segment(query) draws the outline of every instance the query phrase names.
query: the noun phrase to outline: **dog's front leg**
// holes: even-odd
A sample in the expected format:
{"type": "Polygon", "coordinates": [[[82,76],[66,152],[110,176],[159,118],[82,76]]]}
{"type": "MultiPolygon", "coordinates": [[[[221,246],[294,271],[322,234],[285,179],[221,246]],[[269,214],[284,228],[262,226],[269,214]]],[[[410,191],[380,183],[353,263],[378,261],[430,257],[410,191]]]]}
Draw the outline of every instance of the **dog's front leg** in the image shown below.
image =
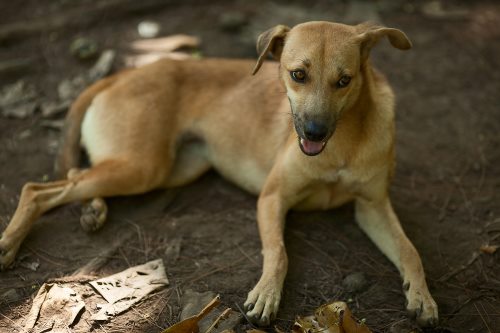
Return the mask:
{"type": "Polygon", "coordinates": [[[389,198],[385,195],[382,199],[375,199],[357,198],[355,209],[357,222],[362,229],[379,248],[395,265],[399,270],[404,281],[403,286],[407,300],[407,308],[410,313],[416,316],[417,322],[423,326],[433,326],[437,324],[438,320],[438,308],[429,291],[425,280],[425,276],[421,260],[417,251],[405,234],[395,213],[394,212],[389,198]]]}
{"type": "Polygon", "coordinates": [[[282,176],[291,172],[285,172],[279,165],[274,167],[267,180],[259,197],[257,208],[257,221],[262,244],[263,266],[263,271],[260,279],[254,288],[249,293],[244,305],[249,318],[260,325],[267,325],[275,319],[280,303],[283,284],[287,271],[288,261],[284,243],[284,231],[286,214],[290,207],[298,200],[297,193],[301,193],[299,186],[296,182],[290,182],[290,177],[282,176]]]}
{"type": "Polygon", "coordinates": [[[288,262],[283,238],[285,221],[286,210],[283,206],[283,202],[278,193],[270,193],[259,196],[257,217],[260,236],[262,244],[263,266],[262,276],[256,286],[249,293],[246,301],[244,305],[247,312],[248,317],[260,325],[267,325],[275,319],[280,303],[283,284],[287,272],[288,262]]]}

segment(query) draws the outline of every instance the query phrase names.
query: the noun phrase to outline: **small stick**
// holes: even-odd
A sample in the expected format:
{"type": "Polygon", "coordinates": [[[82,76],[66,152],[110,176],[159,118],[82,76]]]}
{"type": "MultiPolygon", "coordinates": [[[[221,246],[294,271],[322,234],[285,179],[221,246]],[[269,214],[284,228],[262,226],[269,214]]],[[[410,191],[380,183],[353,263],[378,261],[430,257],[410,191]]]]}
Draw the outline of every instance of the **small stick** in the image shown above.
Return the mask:
{"type": "Polygon", "coordinates": [[[220,321],[226,319],[228,315],[228,314],[231,310],[231,308],[226,308],[215,320],[208,328],[205,332],[205,333],[209,333],[217,326],[220,321]]]}
{"type": "Polygon", "coordinates": [[[480,254],[479,252],[474,252],[474,253],[470,260],[464,265],[463,265],[456,269],[443,275],[442,277],[438,279],[438,281],[443,282],[444,282],[448,280],[453,277],[467,268],[471,265],[479,258],[480,254]]]}

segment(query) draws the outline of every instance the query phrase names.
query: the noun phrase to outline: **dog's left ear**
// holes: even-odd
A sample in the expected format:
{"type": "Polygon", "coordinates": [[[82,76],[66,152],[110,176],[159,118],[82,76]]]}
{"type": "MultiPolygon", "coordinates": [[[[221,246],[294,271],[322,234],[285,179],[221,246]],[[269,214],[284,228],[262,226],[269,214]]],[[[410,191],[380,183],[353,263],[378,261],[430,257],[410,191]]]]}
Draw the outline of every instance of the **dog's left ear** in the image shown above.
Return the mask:
{"type": "Polygon", "coordinates": [[[392,46],[399,49],[403,50],[407,50],[411,48],[412,44],[406,34],[400,30],[392,28],[388,28],[375,25],[367,24],[361,24],[355,27],[360,33],[358,37],[360,43],[361,53],[361,59],[363,63],[368,58],[371,48],[378,43],[378,42],[382,37],[387,36],[392,46]]]}
{"type": "Polygon", "coordinates": [[[265,58],[270,51],[274,59],[279,60],[283,49],[284,43],[284,39],[290,28],[284,25],[279,25],[266,31],[259,36],[257,42],[257,52],[259,55],[257,62],[254,68],[252,75],[255,75],[260,68],[265,58]]]}

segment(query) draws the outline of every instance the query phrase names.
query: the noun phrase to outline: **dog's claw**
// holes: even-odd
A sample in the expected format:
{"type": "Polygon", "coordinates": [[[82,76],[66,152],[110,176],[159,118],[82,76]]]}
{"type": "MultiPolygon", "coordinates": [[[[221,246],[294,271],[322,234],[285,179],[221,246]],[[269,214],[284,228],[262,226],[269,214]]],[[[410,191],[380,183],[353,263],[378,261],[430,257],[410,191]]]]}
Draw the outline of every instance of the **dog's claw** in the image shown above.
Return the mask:
{"type": "Polygon", "coordinates": [[[423,327],[436,326],[438,323],[438,310],[437,305],[428,291],[426,287],[418,290],[410,284],[409,289],[406,294],[407,298],[407,309],[411,318],[416,320],[419,325],[423,327]]]}
{"type": "Polygon", "coordinates": [[[249,303],[249,304],[244,306],[245,311],[252,311],[254,307],[254,304],[253,303],[249,303]]]}

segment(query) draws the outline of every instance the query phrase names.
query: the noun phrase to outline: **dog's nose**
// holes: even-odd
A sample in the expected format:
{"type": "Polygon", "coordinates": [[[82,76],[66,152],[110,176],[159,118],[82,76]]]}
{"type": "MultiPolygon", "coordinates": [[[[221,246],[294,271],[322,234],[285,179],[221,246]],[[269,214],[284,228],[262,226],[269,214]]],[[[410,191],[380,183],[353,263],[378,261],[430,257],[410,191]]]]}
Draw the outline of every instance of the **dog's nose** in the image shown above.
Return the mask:
{"type": "Polygon", "coordinates": [[[304,134],[306,139],[311,141],[318,142],[323,141],[326,137],[328,133],[328,128],[320,123],[313,121],[307,121],[304,126],[304,134]]]}

